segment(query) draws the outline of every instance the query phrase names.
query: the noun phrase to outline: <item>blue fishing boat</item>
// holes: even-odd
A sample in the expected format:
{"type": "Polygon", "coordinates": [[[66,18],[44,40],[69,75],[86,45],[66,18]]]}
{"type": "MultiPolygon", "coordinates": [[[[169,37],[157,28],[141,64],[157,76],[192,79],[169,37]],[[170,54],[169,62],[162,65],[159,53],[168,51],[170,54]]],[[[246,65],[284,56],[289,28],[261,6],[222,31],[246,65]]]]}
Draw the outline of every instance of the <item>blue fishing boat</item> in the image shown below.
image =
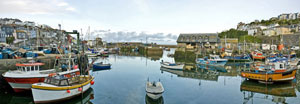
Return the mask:
{"type": "Polygon", "coordinates": [[[229,62],[249,62],[253,60],[251,59],[250,55],[246,54],[241,54],[243,55],[228,56],[224,56],[225,59],[228,59],[229,62]]]}
{"type": "Polygon", "coordinates": [[[196,59],[196,63],[200,64],[209,65],[220,66],[224,66],[227,62],[229,60],[225,59],[221,59],[218,55],[210,55],[210,57],[209,58],[205,57],[206,58],[200,58],[196,59]]]}
{"type": "Polygon", "coordinates": [[[96,70],[110,69],[111,68],[111,64],[103,64],[103,62],[99,62],[101,63],[94,63],[93,65],[93,69],[96,70]]]}

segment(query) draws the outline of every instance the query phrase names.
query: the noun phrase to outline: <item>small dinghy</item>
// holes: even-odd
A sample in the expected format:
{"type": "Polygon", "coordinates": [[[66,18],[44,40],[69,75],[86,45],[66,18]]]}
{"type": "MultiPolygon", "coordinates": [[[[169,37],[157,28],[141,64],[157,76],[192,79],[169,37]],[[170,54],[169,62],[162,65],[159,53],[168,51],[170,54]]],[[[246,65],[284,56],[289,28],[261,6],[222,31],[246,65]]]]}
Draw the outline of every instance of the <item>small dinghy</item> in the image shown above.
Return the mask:
{"type": "Polygon", "coordinates": [[[94,63],[93,65],[93,69],[96,70],[110,69],[111,68],[111,64],[103,64],[103,62],[99,62],[101,63],[94,63]]]}
{"type": "Polygon", "coordinates": [[[162,98],[162,92],[163,94],[164,90],[163,86],[161,82],[151,82],[147,81],[146,85],[146,89],[147,95],[148,96],[153,99],[155,100],[160,98],[161,96],[162,98]]]}
{"type": "Polygon", "coordinates": [[[163,62],[163,61],[162,59],[161,66],[162,67],[172,69],[182,70],[184,66],[184,64],[173,63],[167,62],[163,62]]]}

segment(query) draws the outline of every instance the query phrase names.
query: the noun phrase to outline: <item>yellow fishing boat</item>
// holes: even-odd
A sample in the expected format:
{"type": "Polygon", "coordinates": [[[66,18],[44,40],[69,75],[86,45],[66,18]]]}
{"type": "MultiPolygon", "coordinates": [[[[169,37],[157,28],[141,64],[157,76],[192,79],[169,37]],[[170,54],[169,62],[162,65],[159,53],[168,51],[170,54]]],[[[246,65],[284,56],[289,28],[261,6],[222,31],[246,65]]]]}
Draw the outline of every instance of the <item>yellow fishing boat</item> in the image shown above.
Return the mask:
{"type": "Polygon", "coordinates": [[[257,70],[258,69],[252,70],[245,70],[241,71],[241,76],[248,79],[261,81],[264,82],[273,82],[286,81],[290,81],[294,79],[295,77],[296,72],[297,68],[296,66],[290,66],[285,63],[281,63],[279,62],[269,66],[264,66],[264,68],[257,70]]]}
{"type": "Polygon", "coordinates": [[[94,77],[89,75],[76,75],[68,78],[63,76],[59,76],[47,77],[43,83],[36,83],[32,85],[32,91],[33,99],[35,103],[55,103],[69,99],[70,99],[77,96],[82,94],[90,88],[94,83],[93,78],[94,80],[94,77]]]}

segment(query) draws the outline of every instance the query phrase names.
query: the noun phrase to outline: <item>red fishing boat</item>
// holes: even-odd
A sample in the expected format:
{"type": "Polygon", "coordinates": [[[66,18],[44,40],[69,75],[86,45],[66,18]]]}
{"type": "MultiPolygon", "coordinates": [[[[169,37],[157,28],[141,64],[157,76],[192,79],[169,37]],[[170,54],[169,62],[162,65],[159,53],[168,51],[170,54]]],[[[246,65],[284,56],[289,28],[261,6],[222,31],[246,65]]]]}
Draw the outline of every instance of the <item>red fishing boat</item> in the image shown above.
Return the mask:
{"type": "Polygon", "coordinates": [[[63,75],[67,77],[74,75],[79,75],[80,73],[77,65],[73,65],[72,68],[70,68],[65,71],[59,71],[56,69],[51,69],[43,70],[39,67],[45,64],[43,63],[35,62],[31,62],[29,63],[21,63],[23,64],[17,63],[16,65],[18,70],[8,71],[2,74],[2,75],[4,78],[10,85],[14,90],[16,92],[20,92],[26,90],[30,90],[33,83],[44,82],[44,79],[49,76],[52,76],[57,74],[59,75],[63,75]]]}
{"type": "Polygon", "coordinates": [[[259,51],[256,50],[256,51],[251,52],[252,58],[255,59],[261,60],[265,59],[265,57],[263,53],[259,51]]]}

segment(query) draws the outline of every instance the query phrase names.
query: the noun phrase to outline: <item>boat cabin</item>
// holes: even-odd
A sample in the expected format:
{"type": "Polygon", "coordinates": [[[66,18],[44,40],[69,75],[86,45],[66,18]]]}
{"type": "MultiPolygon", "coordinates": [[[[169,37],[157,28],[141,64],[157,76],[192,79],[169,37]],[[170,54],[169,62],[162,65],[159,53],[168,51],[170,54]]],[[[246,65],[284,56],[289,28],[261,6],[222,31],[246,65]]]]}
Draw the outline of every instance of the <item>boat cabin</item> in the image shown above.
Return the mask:
{"type": "Polygon", "coordinates": [[[44,63],[22,63],[24,64],[17,63],[16,66],[17,66],[17,70],[25,72],[34,71],[39,71],[40,70],[40,66],[44,65],[44,63]]]}
{"type": "Polygon", "coordinates": [[[287,70],[288,68],[287,69],[288,65],[286,63],[282,62],[278,62],[274,63],[271,65],[260,66],[258,69],[259,70],[264,71],[268,71],[271,70],[269,71],[279,72],[283,72],[287,70]]]}
{"type": "Polygon", "coordinates": [[[217,55],[210,55],[210,59],[222,59],[217,55]]]}
{"type": "Polygon", "coordinates": [[[73,75],[70,76],[72,77],[66,77],[62,75],[50,76],[46,78],[45,77],[44,83],[45,83],[58,86],[71,86],[73,85],[82,83],[90,79],[88,78],[90,77],[83,77],[76,75],[75,74],[76,73],[72,73],[73,75]]]}

